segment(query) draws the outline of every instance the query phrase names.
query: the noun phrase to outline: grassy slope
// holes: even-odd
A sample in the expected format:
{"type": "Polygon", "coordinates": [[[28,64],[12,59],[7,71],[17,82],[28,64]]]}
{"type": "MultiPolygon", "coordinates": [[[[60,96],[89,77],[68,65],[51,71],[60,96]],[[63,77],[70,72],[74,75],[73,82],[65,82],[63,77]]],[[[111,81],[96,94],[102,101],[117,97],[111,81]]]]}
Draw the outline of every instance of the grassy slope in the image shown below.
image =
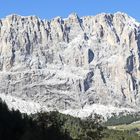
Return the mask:
{"type": "Polygon", "coordinates": [[[140,121],[137,122],[129,124],[118,125],[112,126],[108,126],[109,129],[118,130],[122,131],[127,130],[131,131],[129,130],[135,130],[139,135],[140,137],[140,121]]]}
{"type": "Polygon", "coordinates": [[[137,128],[139,128],[140,130],[140,122],[138,123],[125,124],[121,125],[109,126],[107,127],[110,129],[123,130],[131,130],[137,128]]]}

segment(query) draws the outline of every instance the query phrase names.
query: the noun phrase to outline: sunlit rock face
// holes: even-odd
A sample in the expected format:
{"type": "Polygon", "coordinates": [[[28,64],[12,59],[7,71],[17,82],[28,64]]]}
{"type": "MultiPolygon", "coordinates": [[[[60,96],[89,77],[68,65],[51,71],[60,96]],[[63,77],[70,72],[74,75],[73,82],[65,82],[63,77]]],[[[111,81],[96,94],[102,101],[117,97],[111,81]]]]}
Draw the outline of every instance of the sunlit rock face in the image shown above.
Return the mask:
{"type": "Polygon", "coordinates": [[[87,105],[99,104],[116,106],[119,107],[133,107],[135,108],[140,107],[140,24],[135,21],[134,19],[123,13],[116,13],[114,14],[100,14],[96,16],[91,16],[79,17],[75,14],[71,14],[68,18],[64,19],[57,17],[49,21],[40,19],[34,16],[25,17],[16,15],[12,15],[0,20],[0,93],[20,98],[26,101],[32,101],[46,106],[47,108],[64,110],[71,109],[80,109],[87,105]]]}

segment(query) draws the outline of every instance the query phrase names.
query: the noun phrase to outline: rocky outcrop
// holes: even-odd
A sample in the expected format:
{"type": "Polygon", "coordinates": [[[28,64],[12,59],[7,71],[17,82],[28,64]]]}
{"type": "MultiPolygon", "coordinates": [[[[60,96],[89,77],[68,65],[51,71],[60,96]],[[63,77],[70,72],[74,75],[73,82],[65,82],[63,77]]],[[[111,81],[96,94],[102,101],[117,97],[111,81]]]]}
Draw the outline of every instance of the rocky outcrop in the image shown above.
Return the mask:
{"type": "Polygon", "coordinates": [[[32,101],[36,103],[39,103],[49,108],[65,110],[82,108],[86,105],[99,104],[128,107],[132,107],[135,108],[140,107],[140,24],[135,21],[134,19],[123,13],[119,13],[112,14],[100,14],[96,16],[91,16],[79,17],[75,14],[71,14],[68,18],[64,19],[57,17],[49,21],[40,19],[34,16],[24,17],[17,15],[12,15],[0,20],[0,93],[20,98],[26,101],[32,101]]]}

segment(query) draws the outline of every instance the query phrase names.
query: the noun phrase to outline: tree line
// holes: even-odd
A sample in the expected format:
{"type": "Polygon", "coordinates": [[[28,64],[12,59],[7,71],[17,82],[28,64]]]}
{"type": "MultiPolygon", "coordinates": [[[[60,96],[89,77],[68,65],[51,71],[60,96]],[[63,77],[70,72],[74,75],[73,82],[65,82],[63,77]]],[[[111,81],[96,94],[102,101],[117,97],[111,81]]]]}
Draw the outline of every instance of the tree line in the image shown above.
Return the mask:
{"type": "Polygon", "coordinates": [[[94,119],[91,118],[93,117],[89,117],[83,120],[79,118],[73,117],[69,115],[65,115],[60,113],[56,111],[50,112],[40,112],[33,115],[29,115],[20,113],[20,111],[16,110],[9,110],[6,104],[6,103],[1,100],[0,101],[0,140],[129,140],[128,137],[131,136],[131,138],[135,138],[131,140],[139,140],[136,138],[139,138],[135,133],[125,132],[121,132],[114,130],[109,130],[105,127],[101,125],[100,116],[96,115],[94,119]],[[120,138],[118,139],[113,139],[114,137],[113,136],[120,138]]]}

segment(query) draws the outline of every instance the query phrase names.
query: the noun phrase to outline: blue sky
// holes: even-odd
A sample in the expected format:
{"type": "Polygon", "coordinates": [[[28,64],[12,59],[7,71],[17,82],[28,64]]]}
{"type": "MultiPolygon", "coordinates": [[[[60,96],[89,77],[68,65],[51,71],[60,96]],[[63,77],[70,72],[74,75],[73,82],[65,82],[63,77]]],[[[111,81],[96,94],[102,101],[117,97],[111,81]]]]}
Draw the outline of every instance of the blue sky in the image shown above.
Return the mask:
{"type": "Polygon", "coordinates": [[[80,16],[91,15],[95,15],[102,12],[113,13],[119,11],[124,12],[135,18],[139,21],[140,21],[140,0],[1,0],[0,5],[0,18],[2,18],[10,14],[14,14],[12,13],[23,15],[36,15],[43,19],[50,19],[57,16],[66,17],[67,17],[70,13],[75,12],[80,16]]]}

